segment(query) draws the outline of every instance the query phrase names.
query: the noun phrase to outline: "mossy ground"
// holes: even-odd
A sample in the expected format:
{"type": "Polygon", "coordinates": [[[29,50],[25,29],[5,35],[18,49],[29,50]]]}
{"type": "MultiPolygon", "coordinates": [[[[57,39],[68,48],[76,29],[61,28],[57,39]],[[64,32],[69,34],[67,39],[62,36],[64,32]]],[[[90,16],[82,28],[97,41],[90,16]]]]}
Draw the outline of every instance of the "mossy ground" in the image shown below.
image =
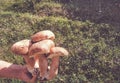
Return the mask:
{"type": "MultiPolygon", "coordinates": [[[[74,19],[69,17],[70,12],[67,12],[64,7],[66,6],[62,3],[55,2],[55,0],[42,0],[41,2],[37,3],[33,2],[32,7],[29,5],[34,1],[32,0],[25,0],[27,1],[19,0],[18,1],[12,0],[5,0],[7,1],[0,0],[1,3],[0,8],[0,40],[0,59],[17,64],[25,64],[21,56],[17,56],[13,54],[10,50],[10,46],[17,41],[24,39],[30,39],[30,36],[35,33],[39,31],[48,29],[54,32],[56,36],[55,43],[56,41],[56,45],[62,46],[66,48],[69,52],[69,57],[61,57],[59,71],[59,73],[56,78],[51,81],[45,83],[57,83],[55,82],[62,83],[110,83],[108,82],[116,83],[120,82],[119,76],[120,70],[119,72],[120,44],[120,34],[118,30],[116,30],[116,27],[106,23],[96,23],[92,22],[89,20],[82,21],[74,19]],[[56,10],[58,7],[59,11],[56,10]]],[[[6,79],[1,79],[3,80],[0,80],[1,83],[7,83],[9,80],[9,83],[23,83],[22,81],[6,79]]]]}

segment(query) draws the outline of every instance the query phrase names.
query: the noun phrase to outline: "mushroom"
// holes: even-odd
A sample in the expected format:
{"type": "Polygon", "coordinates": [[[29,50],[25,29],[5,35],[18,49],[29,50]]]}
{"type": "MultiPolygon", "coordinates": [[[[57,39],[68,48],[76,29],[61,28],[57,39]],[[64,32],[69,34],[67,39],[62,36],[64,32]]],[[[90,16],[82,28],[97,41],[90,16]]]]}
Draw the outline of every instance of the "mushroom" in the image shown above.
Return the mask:
{"type": "Polygon", "coordinates": [[[48,64],[47,59],[44,55],[50,53],[50,49],[55,46],[54,42],[51,40],[46,39],[48,40],[43,40],[35,43],[31,45],[31,47],[29,49],[29,55],[30,57],[34,57],[35,63],[34,68],[36,69],[40,68],[39,72],[40,70],[40,77],[46,76],[45,75],[47,71],[48,64]]]}
{"type": "Polygon", "coordinates": [[[60,56],[68,56],[69,53],[68,52],[65,48],[59,47],[52,47],[50,53],[51,54],[47,57],[51,59],[50,70],[49,70],[47,75],[46,73],[45,79],[50,80],[54,78],[58,73],[59,59],[60,56]]]}
{"type": "Polygon", "coordinates": [[[27,39],[23,40],[17,42],[11,46],[11,51],[16,54],[19,55],[23,56],[24,60],[25,60],[26,64],[27,67],[29,72],[32,72],[34,67],[34,61],[31,57],[30,59],[28,55],[29,48],[31,45],[31,41],[27,39]]]}
{"type": "Polygon", "coordinates": [[[27,55],[29,48],[30,44],[31,46],[31,41],[27,39],[23,40],[20,40],[22,41],[16,42],[16,43],[12,45],[11,50],[12,52],[18,55],[27,55]]]}
{"type": "Polygon", "coordinates": [[[31,40],[33,43],[43,40],[47,39],[54,40],[55,38],[55,36],[53,32],[49,30],[44,30],[39,32],[38,32],[32,36],[31,35],[31,40]]]}
{"type": "Polygon", "coordinates": [[[48,58],[51,58],[59,56],[68,56],[69,53],[68,52],[65,48],[61,47],[54,47],[50,49],[50,56],[49,54],[48,58]]]}
{"type": "Polygon", "coordinates": [[[52,40],[46,39],[47,40],[43,40],[35,43],[31,45],[31,47],[29,49],[29,53],[28,53],[30,57],[37,55],[45,54],[50,53],[50,49],[55,46],[54,42],[52,40]]]}
{"type": "Polygon", "coordinates": [[[40,73],[41,81],[46,79],[49,80],[53,79],[57,74],[58,72],[59,60],[60,56],[68,56],[68,52],[65,48],[59,47],[55,47],[55,45],[53,41],[51,41],[55,39],[55,36],[53,32],[49,30],[43,30],[45,31],[41,31],[37,33],[32,36],[31,35],[31,40],[25,39],[27,40],[22,40],[18,42],[17,42],[11,47],[11,51],[16,54],[18,55],[22,55],[24,58],[26,62],[29,73],[30,71],[34,76],[34,73],[38,73],[38,72],[40,73]],[[48,69],[48,59],[51,59],[51,62],[49,70],[48,69]]]}

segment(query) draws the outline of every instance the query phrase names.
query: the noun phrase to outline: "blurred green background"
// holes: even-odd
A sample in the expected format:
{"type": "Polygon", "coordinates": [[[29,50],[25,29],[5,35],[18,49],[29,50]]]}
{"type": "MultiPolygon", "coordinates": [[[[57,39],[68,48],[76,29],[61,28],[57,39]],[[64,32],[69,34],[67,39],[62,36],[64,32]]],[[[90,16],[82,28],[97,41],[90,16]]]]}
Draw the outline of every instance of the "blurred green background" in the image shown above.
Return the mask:
{"type": "MultiPolygon", "coordinates": [[[[23,39],[30,39],[30,36],[39,31],[48,29],[54,32],[56,36],[55,42],[57,46],[61,46],[66,48],[69,52],[69,57],[61,57],[60,61],[59,72],[59,73],[56,78],[51,81],[45,83],[120,83],[120,25],[120,10],[119,12],[120,5],[120,1],[118,0],[0,0],[0,59],[13,63],[17,64],[21,64],[23,65],[25,64],[23,58],[19,56],[17,56],[10,51],[10,48],[14,43],[23,39]]],[[[23,83],[25,82],[15,79],[9,79],[3,78],[5,79],[0,79],[0,83],[23,83]]]]}

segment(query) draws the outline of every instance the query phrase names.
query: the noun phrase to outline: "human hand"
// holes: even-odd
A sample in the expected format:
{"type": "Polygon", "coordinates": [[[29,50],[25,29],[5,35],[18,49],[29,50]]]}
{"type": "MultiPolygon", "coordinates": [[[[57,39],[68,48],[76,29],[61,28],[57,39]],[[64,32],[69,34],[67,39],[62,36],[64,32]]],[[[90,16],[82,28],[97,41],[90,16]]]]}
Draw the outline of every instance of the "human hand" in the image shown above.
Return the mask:
{"type": "Polygon", "coordinates": [[[37,75],[30,75],[32,74],[28,72],[30,71],[28,71],[26,66],[20,65],[15,64],[11,63],[1,60],[0,61],[0,78],[12,78],[17,79],[30,83],[35,83],[37,78],[37,75]]]}
{"type": "Polygon", "coordinates": [[[31,83],[36,83],[37,79],[37,73],[36,75],[32,75],[27,69],[28,68],[24,67],[20,74],[20,79],[26,82],[31,83]]]}

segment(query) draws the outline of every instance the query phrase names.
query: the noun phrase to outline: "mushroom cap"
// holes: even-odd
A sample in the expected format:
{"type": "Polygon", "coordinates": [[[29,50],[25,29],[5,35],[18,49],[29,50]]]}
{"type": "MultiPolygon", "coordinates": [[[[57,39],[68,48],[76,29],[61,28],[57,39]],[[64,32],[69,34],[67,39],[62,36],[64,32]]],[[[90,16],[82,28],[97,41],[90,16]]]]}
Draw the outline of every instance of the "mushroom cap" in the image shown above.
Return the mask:
{"type": "Polygon", "coordinates": [[[50,56],[49,54],[48,58],[51,58],[59,56],[68,56],[69,53],[68,52],[65,48],[61,47],[52,47],[50,51],[50,56]]]}
{"type": "Polygon", "coordinates": [[[17,42],[12,45],[11,50],[12,52],[18,55],[27,55],[29,48],[30,44],[31,46],[31,41],[27,39],[23,40],[17,42]]]}
{"type": "Polygon", "coordinates": [[[33,56],[37,55],[46,54],[50,52],[50,48],[54,47],[55,45],[53,41],[51,40],[43,40],[36,43],[33,43],[29,49],[29,56],[33,56]]]}
{"type": "Polygon", "coordinates": [[[31,40],[33,43],[43,40],[47,39],[54,40],[55,38],[55,36],[53,32],[49,30],[44,30],[39,32],[38,32],[32,36],[31,35],[31,40]]]}

